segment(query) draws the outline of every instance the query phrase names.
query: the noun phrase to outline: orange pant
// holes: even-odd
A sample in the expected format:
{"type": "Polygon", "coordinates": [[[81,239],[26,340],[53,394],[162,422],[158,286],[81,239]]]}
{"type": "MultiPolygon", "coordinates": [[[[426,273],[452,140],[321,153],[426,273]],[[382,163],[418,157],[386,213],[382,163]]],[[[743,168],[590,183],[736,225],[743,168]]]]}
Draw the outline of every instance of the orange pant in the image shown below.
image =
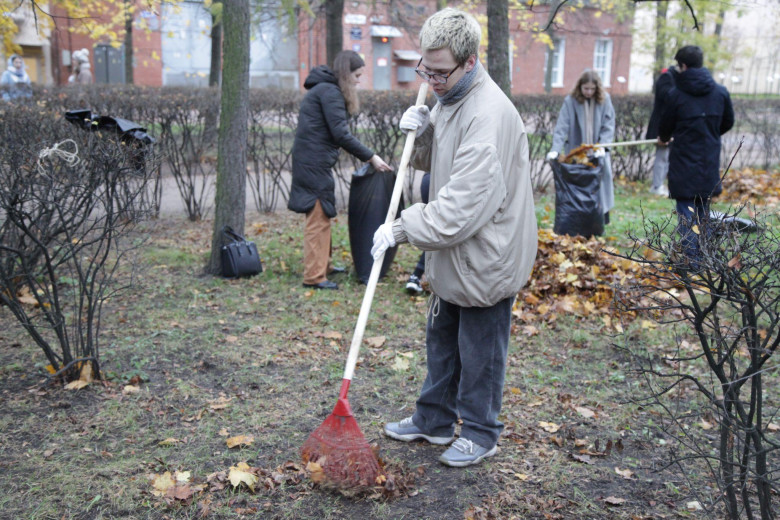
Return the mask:
{"type": "Polygon", "coordinates": [[[331,268],[330,261],[332,246],[330,218],[325,214],[318,199],[313,208],[306,214],[304,230],[304,273],[303,284],[317,284],[323,282],[331,268]]]}

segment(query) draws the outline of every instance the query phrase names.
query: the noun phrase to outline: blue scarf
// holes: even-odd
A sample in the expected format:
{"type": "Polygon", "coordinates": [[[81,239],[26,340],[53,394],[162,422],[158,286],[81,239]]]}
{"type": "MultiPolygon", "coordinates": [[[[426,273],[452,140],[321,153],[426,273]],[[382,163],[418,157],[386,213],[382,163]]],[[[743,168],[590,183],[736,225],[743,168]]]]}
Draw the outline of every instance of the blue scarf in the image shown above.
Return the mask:
{"type": "Polygon", "coordinates": [[[448,105],[453,104],[461,100],[468,92],[476,76],[477,71],[481,68],[481,63],[477,60],[472,70],[468,72],[446,93],[442,97],[433,92],[438,101],[443,105],[448,105]]]}

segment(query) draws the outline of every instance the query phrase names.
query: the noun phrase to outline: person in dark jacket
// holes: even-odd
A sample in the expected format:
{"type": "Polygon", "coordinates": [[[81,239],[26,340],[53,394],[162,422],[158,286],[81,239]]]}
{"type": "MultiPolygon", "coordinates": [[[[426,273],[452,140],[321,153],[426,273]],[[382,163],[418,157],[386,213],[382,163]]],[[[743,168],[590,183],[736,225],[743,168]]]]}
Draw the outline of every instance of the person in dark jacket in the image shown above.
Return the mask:
{"type": "MultiPolygon", "coordinates": [[[[661,116],[665,107],[668,93],[675,85],[678,70],[672,66],[662,70],[654,85],[654,103],[646,134],[646,139],[657,139],[661,116]]],[[[652,180],[650,192],[656,195],[669,196],[669,191],[665,184],[668,172],[669,162],[669,148],[665,142],[657,141],[652,180]]]]}
{"type": "Polygon", "coordinates": [[[734,126],[734,114],[730,96],[725,87],[716,83],[707,69],[703,67],[703,52],[698,46],[684,46],[674,55],[680,71],[674,88],[669,91],[667,103],[660,121],[659,138],[663,143],[670,143],[670,153],[668,177],[670,196],[675,199],[679,222],[678,227],[684,249],[693,269],[698,271],[699,265],[697,261],[700,254],[697,233],[693,226],[709,217],[710,198],[719,194],[722,190],[720,179],[720,166],[721,136],[734,126]]]}
{"type": "Polygon", "coordinates": [[[336,216],[335,197],[335,182],[331,168],[337,163],[340,147],[362,161],[370,162],[377,171],[392,171],[391,167],[350,133],[347,122],[349,116],[358,113],[359,103],[356,88],[365,67],[363,59],[354,51],[341,51],[334,60],[333,70],[326,66],[319,66],[311,70],[303,85],[309,91],[301,103],[292,154],[292,182],[288,208],[293,211],[306,214],[304,233],[304,271],[303,286],[318,289],[338,289],[338,284],[327,279],[327,274],[334,272],[343,272],[343,268],[334,268],[331,263],[331,232],[330,219],[336,216]]]}

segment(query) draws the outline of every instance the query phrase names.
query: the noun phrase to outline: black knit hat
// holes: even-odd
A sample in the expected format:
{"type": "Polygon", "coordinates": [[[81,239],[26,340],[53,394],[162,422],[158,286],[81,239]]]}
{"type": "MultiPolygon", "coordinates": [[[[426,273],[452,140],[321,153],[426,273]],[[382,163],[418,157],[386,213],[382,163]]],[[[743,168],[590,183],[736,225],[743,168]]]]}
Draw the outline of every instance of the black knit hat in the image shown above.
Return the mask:
{"type": "Polygon", "coordinates": [[[351,51],[346,51],[349,55],[350,72],[353,72],[358,69],[365,66],[365,62],[357,52],[351,51]]]}

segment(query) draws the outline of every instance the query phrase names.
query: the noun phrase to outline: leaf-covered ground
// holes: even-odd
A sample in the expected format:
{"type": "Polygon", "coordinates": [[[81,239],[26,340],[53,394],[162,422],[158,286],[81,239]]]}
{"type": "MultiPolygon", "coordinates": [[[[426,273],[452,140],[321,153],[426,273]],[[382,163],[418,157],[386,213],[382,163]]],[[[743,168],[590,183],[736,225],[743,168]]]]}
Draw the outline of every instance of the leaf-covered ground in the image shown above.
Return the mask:
{"type": "MultiPolygon", "coordinates": [[[[172,518],[605,519],[695,518],[701,515],[687,479],[666,468],[667,442],[657,430],[661,414],[632,402],[643,392],[643,383],[633,377],[629,360],[613,344],[626,340],[651,345],[661,357],[670,342],[664,332],[639,319],[620,322],[611,307],[611,284],[640,275],[633,266],[603,252],[614,245],[612,239],[585,241],[540,232],[540,255],[531,284],[518,296],[501,417],[506,426],[497,455],[479,466],[463,469],[446,468],[436,461],[443,448],[420,443],[398,443],[382,436],[382,424],[410,415],[425,373],[424,328],[427,298],[405,295],[402,286],[419,253],[409,246],[402,247],[392,271],[378,287],[349,401],[366,439],[376,445],[389,479],[358,494],[328,489],[313,482],[298,454],[302,443],[331,411],[337,397],[347,351],[364,289],[352,276],[339,276],[340,291],[314,292],[300,286],[302,221],[295,214],[250,215],[246,231],[263,255],[265,273],[252,279],[226,280],[200,274],[209,248],[210,223],[171,219],[150,223],[137,287],[112,299],[106,307],[102,343],[104,379],[69,390],[45,383],[45,360],[5,308],[0,310],[0,433],[0,515],[4,518],[172,518]]],[[[345,216],[335,220],[334,253],[338,263],[351,266],[345,216]]]]}

